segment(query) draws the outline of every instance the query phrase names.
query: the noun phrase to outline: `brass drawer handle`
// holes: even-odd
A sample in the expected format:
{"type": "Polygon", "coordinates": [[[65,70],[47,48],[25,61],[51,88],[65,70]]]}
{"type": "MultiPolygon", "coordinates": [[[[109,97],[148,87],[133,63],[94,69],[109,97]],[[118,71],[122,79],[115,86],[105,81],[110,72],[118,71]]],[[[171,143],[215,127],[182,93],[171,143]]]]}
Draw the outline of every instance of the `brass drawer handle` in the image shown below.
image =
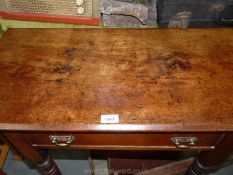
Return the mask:
{"type": "Polygon", "coordinates": [[[75,137],[73,136],[49,136],[50,141],[57,146],[62,147],[66,147],[70,145],[75,139],[75,137]]]}
{"type": "Polygon", "coordinates": [[[170,139],[172,140],[171,141],[175,144],[177,148],[182,149],[187,149],[195,145],[197,140],[199,139],[196,137],[174,137],[170,139]]]}

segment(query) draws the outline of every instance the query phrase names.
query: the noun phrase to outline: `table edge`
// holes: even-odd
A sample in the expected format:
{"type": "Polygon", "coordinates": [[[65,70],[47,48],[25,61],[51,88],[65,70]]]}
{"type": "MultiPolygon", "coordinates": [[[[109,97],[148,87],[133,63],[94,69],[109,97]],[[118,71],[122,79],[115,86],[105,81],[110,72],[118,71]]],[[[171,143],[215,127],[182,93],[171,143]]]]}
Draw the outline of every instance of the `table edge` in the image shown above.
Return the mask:
{"type": "Polygon", "coordinates": [[[110,132],[164,132],[233,132],[233,126],[231,125],[207,125],[209,126],[201,125],[173,125],[169,124],[159,125],[148,125],[126,124],[97,124],[93,125],[87,124],[56,124],[52,125],[46,124],[17,124],[5,123],[1,123],[0,126],[0,131],[9,131],[9,132],[13,131],[44,132],[110,132]]]}

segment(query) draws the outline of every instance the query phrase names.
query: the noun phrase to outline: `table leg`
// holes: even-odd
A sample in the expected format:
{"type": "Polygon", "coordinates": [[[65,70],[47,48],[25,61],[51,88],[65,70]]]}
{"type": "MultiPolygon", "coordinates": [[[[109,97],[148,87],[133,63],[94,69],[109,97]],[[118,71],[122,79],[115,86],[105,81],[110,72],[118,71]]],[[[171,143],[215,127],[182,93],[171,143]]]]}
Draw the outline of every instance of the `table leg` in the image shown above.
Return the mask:
{"type": "Polygon", "coordinates": [[[1,169],[0,171],[0,175],[6,175],[1,169]]]}
{"type": "Polygon", "coordinates": [[[188,171],[187,170],[186,175],[200,175],[215,171],[220,165],[226,161],[233,152],[233,135],[232,133],[230,134],[225,134],[218,144],[217,144],[215,149],[212,151],[205,152],[201,152],[190,167],[188,171]]]}
{"type": "Polygon", "coordinates": [[[61,175],[61,173],[57,166],[53,160],[50,156],[47,151],[43,154],[41,153],[30,144],[25,137],[21,136],[20,134],[12,133],[7,133],[3,135],[5,136],[5,137],[9,142],[15,149],[16,151],[26,159],[35,165],[40,171],[43,175],[61,175]]]}

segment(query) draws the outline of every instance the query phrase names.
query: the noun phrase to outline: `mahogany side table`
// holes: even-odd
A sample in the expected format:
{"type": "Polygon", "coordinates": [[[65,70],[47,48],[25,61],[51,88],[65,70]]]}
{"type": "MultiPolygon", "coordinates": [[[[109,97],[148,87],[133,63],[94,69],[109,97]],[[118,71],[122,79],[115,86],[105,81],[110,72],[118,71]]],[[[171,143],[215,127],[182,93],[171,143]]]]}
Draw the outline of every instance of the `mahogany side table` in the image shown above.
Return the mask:
{"type": "Polygon", "coordinates": [[[37,166],[44,175],[57,175],[61,174],[55,163],[45,150],[58,148],[67,149],[136,150],[197,150],[201,152],[187,173],[190,175],[207,173],[213,170],[225,160],[233,152],[233,29],[190,29],[186,30],[154,29],[9,29],[0,41],[0,130],[7,141],[24,157],[37,166]]]}

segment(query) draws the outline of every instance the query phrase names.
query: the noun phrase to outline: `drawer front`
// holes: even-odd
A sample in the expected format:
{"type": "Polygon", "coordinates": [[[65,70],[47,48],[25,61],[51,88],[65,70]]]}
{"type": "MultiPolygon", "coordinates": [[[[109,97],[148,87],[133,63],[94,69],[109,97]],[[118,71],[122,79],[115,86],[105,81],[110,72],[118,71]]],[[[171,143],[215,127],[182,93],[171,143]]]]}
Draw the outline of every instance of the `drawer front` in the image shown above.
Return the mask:
{"type": "Polygon", "coordinates": [[[214,149],[218,141],[221,137],[221,134],[175,134],[141,133],[87,133],[83,133],[79,134],[75,133],[57,134],[24,134],[25,139],[31,142],[32,145],[36,147],[45,147],[49,148],[64,147],[72,149],[72,148],[87,149],[102,149],[113,150],[115,149],[119,150],[124,149],[138,150],[143,149],[153,150],[157,150],[164,149],[162,150],[177,149],[196,149],[203,150],[214,149]]]}

